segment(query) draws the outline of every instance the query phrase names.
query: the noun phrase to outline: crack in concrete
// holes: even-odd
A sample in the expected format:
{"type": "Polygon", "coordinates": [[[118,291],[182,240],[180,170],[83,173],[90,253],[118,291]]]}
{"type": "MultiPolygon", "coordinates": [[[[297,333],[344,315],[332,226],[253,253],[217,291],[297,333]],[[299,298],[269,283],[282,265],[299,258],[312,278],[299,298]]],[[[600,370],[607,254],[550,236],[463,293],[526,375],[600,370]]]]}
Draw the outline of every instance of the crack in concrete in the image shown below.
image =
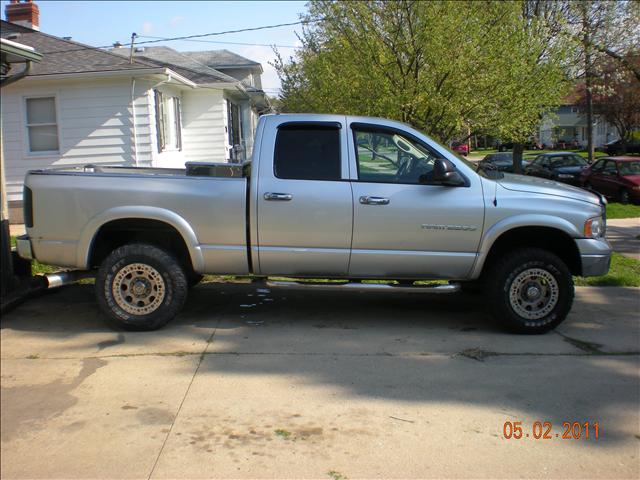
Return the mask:
{"type": "Polygon", "coordinates": [[[586,347],[579,352],[552,352],[548,353],[528,352],[495,352],[474,348],[452,353],[438,352],[424,352],[402,353],[395,354],[387,352],[373,353],[349,353],[327,352],[211,352],[204,351],[198,352],[158,352],[104,355],[81,357],[39,357],[35,358],[30,356],[24,357],[0,357],[0,360],[24,360],[28,359],[32,361],[53,360],[74,360],[147,357],[154,356],[167,357],[199,356],[203,357],[208,356],[286,356],[353,357],[392,357],[396,358],[413,357],[464,357],[481,361],[489,357],[531,356],[552,357],[616,356],[629,356],[640,355],[640,351],[605,352],[598,350],[591,350],[586,347]]]}
{"type": "Polygon", "coordinates": [[[593,342],[585,341],[574,338],[564,334],[560,332],[554,332],[562,337],[564,341],[585,352],[590,354],[597,355],[601,355],[606,353],[601,350],[603,345],[593,342]]]}

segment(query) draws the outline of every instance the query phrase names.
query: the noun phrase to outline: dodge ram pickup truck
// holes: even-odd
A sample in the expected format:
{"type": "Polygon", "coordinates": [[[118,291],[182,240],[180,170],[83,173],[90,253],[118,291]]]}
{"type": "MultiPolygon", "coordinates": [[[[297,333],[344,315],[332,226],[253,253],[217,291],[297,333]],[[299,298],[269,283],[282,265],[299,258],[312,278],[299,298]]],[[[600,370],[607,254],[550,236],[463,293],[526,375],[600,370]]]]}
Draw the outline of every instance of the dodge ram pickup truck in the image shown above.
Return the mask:
{"type": "Polygon", "coordinates": [[[572,275],[604,275],[609,269],[611,249],[605,238],[605,200],[593,193],[545,179],[484,171],[408,125],[383,119],[331,115],[281,114],[261,116],[257,127],[252,161],[242,165],[189,163],[182,169],[91,166],[30,171],[26,176],[24,192],[26,235],[16,241],[20,256],[80,271],[97,271],[95,285],[98,304],[111,322],[122,328],[144,330],[160,328],[178,314],[190,289],[204,274],[224,274],[290,277],[292,281],[271,281],[271,285],[293,288],[304,287],[366,290],[373,292],[445,292],[467,287],[484,289],[487,306],[510,330],[522,333],[541,333],[556,327],[569,314],[574,294],[572,275]],[[413,282],[429,279],[446,279],[450,283],[427,287],[413,282]],[[314,278],[344,280],[324,285],[303,280],[314,278]],[[362,282],[367,279],[396,280],[385,283],[362,282]]]}

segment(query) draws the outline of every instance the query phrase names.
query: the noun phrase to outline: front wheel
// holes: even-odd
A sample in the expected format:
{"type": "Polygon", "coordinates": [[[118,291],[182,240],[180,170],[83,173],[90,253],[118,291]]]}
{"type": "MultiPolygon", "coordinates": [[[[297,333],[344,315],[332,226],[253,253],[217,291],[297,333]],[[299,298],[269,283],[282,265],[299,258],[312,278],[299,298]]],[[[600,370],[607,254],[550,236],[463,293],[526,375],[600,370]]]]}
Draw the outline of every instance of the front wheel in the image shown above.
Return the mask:
{"type": "Polygon", "coordinates": [[[175,258],[165,251],[152,245],[140,244],[128,244],[115,249],[103,262],[99,270],[95,283],[98,305],[107,316],[108,320],[117,327],[129,330],[145,331],[158,329],[166,324],[178,314],[186,299],[188,288],[187,279],[183,269],[175,258]]]}
{"type": "Polygon", "coordinates": [[[525,334],[541,334],[553,329],[565,319],[571,308],[574,295],[573,279],[568,268],[562,260],[548,251],[536,248],[521,248],[508,253],[494,264],[487,276],[488,301],[494,316],[513,332],[525,334]]]}

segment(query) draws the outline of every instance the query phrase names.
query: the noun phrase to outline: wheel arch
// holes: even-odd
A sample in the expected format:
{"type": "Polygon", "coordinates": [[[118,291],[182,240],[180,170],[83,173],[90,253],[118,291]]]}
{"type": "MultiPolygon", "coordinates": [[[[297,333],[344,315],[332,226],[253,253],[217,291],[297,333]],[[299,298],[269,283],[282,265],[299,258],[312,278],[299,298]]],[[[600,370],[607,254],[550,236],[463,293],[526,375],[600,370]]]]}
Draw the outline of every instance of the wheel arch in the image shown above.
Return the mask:
{"type": "Polygon", "coordinates": [[[170,246],[177,249],[174,253],[193,270],[200,272],[204,267],[203,258],[195,232],[184,218],[174,212],[156,207],[142,206],[140,207],[118,207],[105,211],[91,219],[82,231],[79,242],[77,264],[87,269],[96,265],[105,254],[105,245],[116,248],[132,238],[162,247],[170,246]],[[159,232],[165,236],[159,237],[159,232]]]}
{"type": "Polygon", "coordinates": [[[499,222],[487,231],[480,248],[478,258],[472,272],[472,278],[478,278],[486,268],[495,258],[504,253],[519,247],[535,247],[544,249],[553,253],[564,261],[573,275],[581,275],[582,267],[579,249],[574,239],[582,236],[573,224],[563,219],[555,217],[544,218],[539,215],[534,218],[521,218],[517,221],[505,222],[499,222]]]}

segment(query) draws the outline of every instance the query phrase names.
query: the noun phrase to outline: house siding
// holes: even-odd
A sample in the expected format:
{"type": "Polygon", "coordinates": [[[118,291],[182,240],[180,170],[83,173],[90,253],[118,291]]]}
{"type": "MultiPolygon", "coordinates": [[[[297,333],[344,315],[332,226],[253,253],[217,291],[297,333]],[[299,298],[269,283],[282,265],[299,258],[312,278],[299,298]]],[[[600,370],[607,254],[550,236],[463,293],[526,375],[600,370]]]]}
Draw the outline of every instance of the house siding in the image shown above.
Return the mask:
{"type": "Polygon", "coordinates": [[[5,158],[8,201],[14,202],[22,200],[22,184],[27,170],[64,166],[81,166],[88,163],[103,164],[134,165],[137,157],[137,165],[151,165],[152,153],[148,134],[151,128],[150,120],[146,112],[148,108],[146,90],[136,85],[134,94],[135,102],[135,128],[139,137],[136,146],[133,136],[134,127],[131,100],[132,86],[130,77],[115,79],[90,81],[38,82],[21,81],[4,88],[1,96],[3,145],[5,158]],[[25,105],[25,97],[51,95],[56,96],[56,108],[59,144],[59,152],[52,154],[30,154],[28,150],[25,105]]]}
{"type": "Polygon", "coordinates": [[[225,141],[224,104],[222,90],[206,89],[197,90],[184,92],[182,113],[183,129],[183,152],[185,161],[226,162],[225,141]]]}

